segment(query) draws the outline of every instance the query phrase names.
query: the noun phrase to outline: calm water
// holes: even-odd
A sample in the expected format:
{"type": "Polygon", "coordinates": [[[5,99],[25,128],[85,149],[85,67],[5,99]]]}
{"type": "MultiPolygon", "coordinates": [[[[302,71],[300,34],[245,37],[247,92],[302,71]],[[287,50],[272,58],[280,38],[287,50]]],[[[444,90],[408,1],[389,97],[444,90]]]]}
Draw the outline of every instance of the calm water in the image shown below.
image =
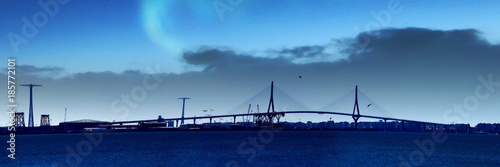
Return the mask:
{"type": "MultiPolygon", "coordinates": [[[[371,132],[329,132],[305,131],[297,132],[285,131],[281,132],[259,131],[251,132],[165,132],[143,133],[115,133],[93,134],[89,137],[82,134],[20,135],[16,137],[16,160],[7,159],[8,151],[2,151],[0,166],[52,166],[56,164],[63,166],[146,166],[160,167],[173,166],[500,166],[500,136],[484,135],[446,134],[446,141],[433,140],[431,133],[393,133],[371,132]],[[415,141],[427,141],[419,146],[415,141]]],[[[1,136],[3,150],[9,146],[5,143],[7,136],[1,136]]]]}

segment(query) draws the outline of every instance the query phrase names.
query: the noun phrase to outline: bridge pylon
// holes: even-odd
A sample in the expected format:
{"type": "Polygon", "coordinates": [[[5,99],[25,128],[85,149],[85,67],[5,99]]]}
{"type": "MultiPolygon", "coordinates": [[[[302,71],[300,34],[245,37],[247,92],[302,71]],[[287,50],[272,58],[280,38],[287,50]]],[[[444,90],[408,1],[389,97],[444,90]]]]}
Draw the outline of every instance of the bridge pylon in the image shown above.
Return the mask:
{"type": "Polygon", "coordinates": [[[278,123],[279,123],[280,118],[285,116],[285,113],[283,112],[279,112],[275,111],[273,92],[274,92],[274,82],[272,82],[271,85],[270,99],[269,101],[267,113],[258,114],[254,115],[254,121],[256,124],[256,126],[266,126],[273,127],[275,124],[275,120],[277,124],[278,123]]]}
{"type": "Polygon", "coordinates": [[[268,120],[271,125],[273,123],[273,119],[271,114],[269,114],[275,112],[274,102],[273,95],[274,83],[272,80],[271,87],[270,98],[268,106],[267,114],[268,116],[268,120]]]}
{"type": "Polygon", "coordinates": [[[357,128],[358,124],[358,121],[360,117],[359,107],[358,102],[358,88],[356,84],[355,91],[355,101],[353,110],[352,117],[354,121],[355,129],[355,130],[359,129],[357,128]]]}

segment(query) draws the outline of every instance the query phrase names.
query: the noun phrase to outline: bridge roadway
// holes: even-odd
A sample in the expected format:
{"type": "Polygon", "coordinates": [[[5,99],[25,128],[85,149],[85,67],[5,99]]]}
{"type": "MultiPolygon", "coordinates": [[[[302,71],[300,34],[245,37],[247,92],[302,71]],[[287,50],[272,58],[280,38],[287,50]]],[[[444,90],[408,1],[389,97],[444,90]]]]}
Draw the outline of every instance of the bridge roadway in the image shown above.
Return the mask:
{"type": "MultiPolygon", "coordinates": [[[[266,115],[271,113],[248,113],[246,114],[236,114],[222,115],[206,116],[184,117],[184,121],[185,120],[210,119],[214,118],[231,117],[236,118],[237,117],[245,116],[266,115]]],[[[437,125],[449,125],[447,124],[437,123],[421,121],[412,120],[395,118],[365,115],[359,115],[359,117],[378,119],[384,120],[384,122],[388,120],[397,121],[416,123],[428,124],[437,125]]],[[[292,114],[329,114],[334,115],[353,116],[352,114],[335,112],[323,111],[284,111],[280,112],[276,112],[279,113],[292,114]]],[[[160,120],[158,119],[151,119],[149,120],[142,120],[126,121],[112,122],[112,124],[124,124],[131,123],[152,122],[156,122],[160,120]]],[[[182,120],[183,118],[162,118],[163,121],[167,121],[182,120]]]]}

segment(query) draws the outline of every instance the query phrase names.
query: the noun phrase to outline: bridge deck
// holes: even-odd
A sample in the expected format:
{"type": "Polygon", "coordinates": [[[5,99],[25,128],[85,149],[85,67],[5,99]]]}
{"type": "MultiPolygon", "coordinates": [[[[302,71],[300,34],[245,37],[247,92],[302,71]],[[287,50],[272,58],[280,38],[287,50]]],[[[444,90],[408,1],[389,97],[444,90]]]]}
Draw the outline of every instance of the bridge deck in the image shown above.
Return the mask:
{"type": "MultiPolygon", "coordinates": [[[[264,115],[268,113],[248,113],[246,114],[236,114],[222,115],[206,116],[188,117],[184,117],[185,121],[187,119],[208,119],[213,118],[230,117],[251,116],[260,115],[264,115]]],[[[400,121],[416,123],[434,124],[437,125],[448,125],[446,124],[429,122],[404,119],[385,117],[376,116],[364,115],[359,115],[359,117],[378,119],[387,120],[400,121]]],[[[283,113],[288,114],[330,114],[335,115],[352,116],[352,114],[335,112],[323,111],[283,111],[283,113]]],[[[128,121],[112,122],[112,124],[123,124],[129,123],[150,122],[155,122],[159,120],[157,119],[152,119],[150,120],[140,120],[128,121]]],[[[180,120],[183,118],[163,118],[164,121],[176,120],[180,120]]]]}

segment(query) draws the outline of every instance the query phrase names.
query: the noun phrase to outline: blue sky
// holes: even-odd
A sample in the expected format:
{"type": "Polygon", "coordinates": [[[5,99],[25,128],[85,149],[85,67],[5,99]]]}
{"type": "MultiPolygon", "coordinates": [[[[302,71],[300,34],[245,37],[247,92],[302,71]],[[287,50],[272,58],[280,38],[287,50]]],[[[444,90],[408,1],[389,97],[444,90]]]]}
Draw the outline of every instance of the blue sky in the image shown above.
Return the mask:
{"type": "MultiPolygon", "coordinates": [[[[153,118],[160,114],[169,117],[177,116],[178,96],[193,96],[191,115],[204,114],[197,112],[207,108],[217,108],[219,115],[227,112],[267,86],[274,79],[285,92],[314,109],[318,109],[350,91],[357,83],[373,99],[395,116],[405,118],[426,119],[437,122],[450,122],[451,119],[443,119],[443,113],[472,94],[479,83],[477,77],[492,75],[493,81],[499,80],[498,67],[492,63],[499,59],[497,50],[500,40],[498,16],[499,2],[495,1],[268,1],[243,0],[240,4],[231,5],[225,1],[96,1],[70,1],[66,4],[59,4],[58,12],[48,20],[28,42],[19,44],[15,51],[8,33],[23,35],[23,16],[33,23],[33,16],[44,11],[37,1],[1,1],[0,6],[2,24],[0,31],[4,36],[0,39],[2,57],[15,57],[19,66],[19,81],[45,84],[44,88],[39,88],[41,99],[36,103],[35,112],[50,113],[55,123],[63,120],[60,111],[67,107],[76,113],[71,119],[85,118],[113,120],[118,116],[109,107],[113,101],[130,92],[149,74],[157,74],[163,78],[160,86],[148,92],[147,97],[134,108],[130,108],[130,116],[119,118],[128,120],[153,118]],[[370,43],[366,47],[350,52],[345,51],[356,47],[356,36],[365,31],[370,34],[370,43]],[[214,6],[214,2],[229,5],[222,19],[214,6]],[[406,101],[398,97],[403,93],[410,97],[406,101]],[[297,75],[304,75],[303,80],[297,81],[297,75]],[[159,68],[152,72],[146,67],[159,68]],[[81,105],[80,101],[85,101],[90,105],[81,105]],[[464,51],[457,52],[457,47],[464,51]]],[[[453,122],[500,122],[487,115],[498,115],[500,93],[491,91],[491,96],[482,102],[474,113],[453,122]]],[[[19,101],[27,104],[25,90],[19,89],[19,101]]],[[[310,118],[320,120],[324,118],[310,118]]]]}
{"type": "MultiPolygon", "coordinates": [[[[56,16],[50,19],[47,25],[39,29],[39,33],[26,44],[21,44],[19,53],[14,53],[7,40],[2,40],[4,48],[2,55],[25,55],[27,65],[36,63],[43,67],[61,63],[66,70],[73,72],[89,71],[82,62],[85,58],[87,63],[96,63],[95,71],[109,71],[119,72],[129,69],[138,69],[148,63],[164,61],[171,66],[163,72],[184,72],[179,57],[183,49],[201,45],[230,46],[242,51],[259,51],[306,45],[323,44],[334,38],[347,38],[366,30],[365,25],[378,21],[370,12],[387,11],[389,1],[287,1],[281,2],[243,1],[231,11],[227,11],[223,14],[225,19],[221,22],[211,1],[172,1],[168,2],[154,1],[72,1],[66,5],[62,6],[56,16]],[[147,26],[157,24],[160,30],[153,32],[147,26]],[[123,66],[109,66],[109,62],[118,60],[123,66]],[[168,48],[162,43],[171,43],[174,47],[168,48]],[[146,56],[139,58],[139,54],[146,56]],[[50,61],[44,57],[51,57],[50,61]],[[72,63],[67,61],[78,60],[72,63]]],[[[388,27],[423,27],[433,29],[455,29],[476,28],[486,33],[485,37],[495,42],[499,36],[495,31],[499,24],[495,19],[496,2],[475,2],[472,9],[470,3],[459,1],[424,2],[396,1],[402,3],[397,7],[402,11],[395,14],[391,14],[388,27]]],[[[22,25],[21,17],[29,18],[41,10],[36,1],[21,1],[2,5],[5,15],[1,18],[9,24],[2,25],[2,31],[20,33],[22,25]]]]}

